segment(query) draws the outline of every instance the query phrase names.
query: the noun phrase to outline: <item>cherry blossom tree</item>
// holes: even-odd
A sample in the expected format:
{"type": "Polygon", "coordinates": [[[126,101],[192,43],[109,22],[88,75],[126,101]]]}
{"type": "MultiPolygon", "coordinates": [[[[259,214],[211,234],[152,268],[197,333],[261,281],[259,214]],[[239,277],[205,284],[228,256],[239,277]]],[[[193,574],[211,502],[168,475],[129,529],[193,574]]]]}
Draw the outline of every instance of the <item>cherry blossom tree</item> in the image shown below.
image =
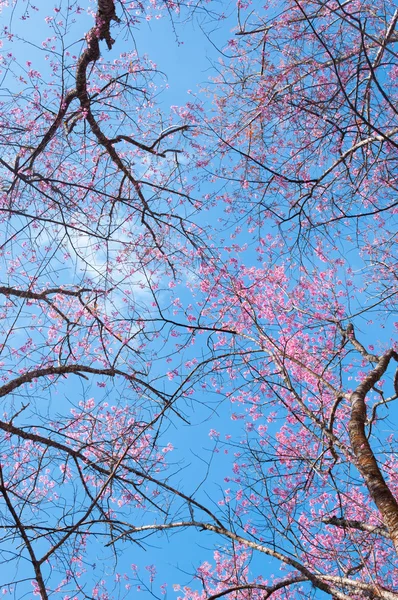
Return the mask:
{"type": "Polygon", "coordinates": [[[90,538],[119,537],[118,506],[126,519],[130,507],[138,510],[153,506],[164,512],[162,493],[169,487],[157,487],[171,445],[161,437],[161,426],[168,411],[176,413],[174,393],[166,389],[167,373],[156,366],[161,340],[167,348],[172,326],[163,315],[156,298],[198,251],[206,255],[206,234],[194,221],[198,207],[182,169],[184,140],[191,125],[156,108],[156,96],[164,83],[154,64],[134,46],[133,28],[163,12],[173,20],[181,9],[177,3],[159,3],[149,7],[106,0],[83,6],[71,1],[36,7],[29,2],[2,2],[3,19],[1,165],[1,307],[2,451],[0,483],[4,509],[2,564],[18,563],[17,573],[1,579],[4,591],[24,595],[23,581],[33,579],[34,593],[42,597],[76,595],[95,598],[105,584],[88,589],[83,574],[89,572],[84,557],[90,555],[90,538]],[[35,28],[39,25],[41,39],[37,40],[35,28]],[[30,562],[30,570],[20,565],[30,562]]]}
{"type": "MultiPolygon", "coordinates": [[[[223,271],[208,263],[203,266],[204,280],[215,280],[205,312],[219,315],[218,323],[236,331],[232,338],[223,337],[219,347],[227,357],[214,368],[227,371],[232,382],[225,395],[240,408],[232,417],[245,423],[245,435],[218,444],[235,448],[236,460],[222,502],[228,525],[201,524],[232,540],[229,552],[198,570],[206,598],[226,595],[293,598],[315,594],[303,581],[335,598],[394,598],[396,594],[396,469],[390,461],[394,454],[394,430],[385,426],[386,408],[397,396],[395,314],[396,280],[394,269],[395,227],[396,88],[395,84],[397,4],[391,3],[291,1],[260,7],[251,3],[239,3],[236,36],[229,42],[211,89],[217,107],[197,145],[204,148],[215,135],[218,142],[204,164],[227,208],[228,220],[236,218],[237,227],[232,236],[247,243],[237,261],[237,246],[231,244],[223,271]],[[249,561],[256,552],[275,557],[284,564],[288,575],[275,582],[250,576],[249,561]],[[248,266],[249,232],[253,232],[261,268],[248,266]],[[279,237],[266,233],[271,220],[279,230],[279,237]]],[[[199,125],[203,120],[196,106],[190,108],[199,125]]]]}
{"type": "Polygon", "coordinates": [[[1,561],[10,577],[1,583],[4,595],[64,599],[129,597],[139,588],[155,596],[166,593],[165,586],[156,587],[156,566],[147,565],[148,580],[136,565],[119,568],[130,548],[138,549],[177,531],[187,549],[200,540],[203,557],[189,581],[177,581],[168,594],[184,599],[267,598],[398,599],[398,527],[396,435],[387,418],[398,396],[395,308],[396,286],[395,246],[397,9],[393,2],[286,0],[268,5],[237,3],[237,27],[225,47],[212,84],[213,104],[201,98],[168,113],[156,100],[163,82],[155,64],[135,45],[134,30],[153,17],[190,18],[199,10],[223,24],[211,3],[154,2],[146,5],[124,1],[62,2],[48,8],[20,1],[3,4],[1,131],[1,396],[4,402],[0,424],[1,561]],[[183,469],[191,443],[205,468],[183,469]],[[44,42],[31,26],[39,16],[48,29],[44,42]],[[173,448],[186,429],[191,439],[173,448]],[[197,434],[205,421],[208,436],[197,434]]]}

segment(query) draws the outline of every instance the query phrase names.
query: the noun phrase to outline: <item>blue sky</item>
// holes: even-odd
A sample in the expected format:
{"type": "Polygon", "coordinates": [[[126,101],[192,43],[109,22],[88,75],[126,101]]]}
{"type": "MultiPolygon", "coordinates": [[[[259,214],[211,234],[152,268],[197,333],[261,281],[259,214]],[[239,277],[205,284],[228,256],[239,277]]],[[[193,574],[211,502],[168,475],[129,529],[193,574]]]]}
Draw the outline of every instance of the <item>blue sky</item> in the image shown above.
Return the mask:
{"type": "MultiPolygon", "coordinates": [[[[182,105],[191,98],[188,89],[195,94],[213,73],[211,65],[220,58],[215,45],[222,49],[230,36],[234,21],[231,9],[231,16],[217,25],[202,22],[204,16],[200,15],[182,24],[176,22],[174,27],[167,18],[145,22],[133,34],[139,54],[147,54],[167,76],[168,87],[158,98],[163,111],[167,113],[172,105],[182,105]],[[210,39],[206,38],[201,29],[201,23],[208,31],[210,39]]],[[[210,534],[191,531],[183,533],[177,532],[168,539],[157,535],[151,536],[146,552],[130,542],[120,546],[123,550],[117,571],[129,573],[131,563],[140,565],[143,579],[149,577],[144,567],[155,563],[158,573],[154,589],[158,594],[158,586],[166,582],[169,587],[168,599],[177,596],[172,590],[172,584],[189,583],[190,576],[201,561],[212,559],[212,540],[210,534]]],[[[231,407],[226,403],[217,406],[215,411],[205,409],[197,402],[193,410],[194,425],[188,426],[174,418],[164,436],[165,441],[172,441],[176,451],[169,457],[173,462],[184,458],[184,469],[174,478],[183,482],[184,492],[189,493],[206,477],[207,464],[197,456],[210,457],[214,443],[207,434],[211,428],[221,431],[221,440],[225,434],[239,431],[239,422],[231,422],[231,407]]],[[[231,464],[230,456],[222,452],[214,457],[209,478],[202,486],[198,498],[220,498],[224,489],[229,485],[223,481],[231,464]]],[[[38,13],[32,12],[32,19],[28,21],[19,21],[21,14],[15,13],[13,19],[13,31],[22,36],[33,32],[33,40],[40,44],[45,28],[43,10],[38,13]]],[[[82,388],[70,377],[66,386],[61,386],[57,400],[61,399],[61,405],[77,404],[82,388]]],[[[105,572],[111,577],[112,565],[111,551],[93,547],[89,558],[92,563],[104,563],[105,572]]],[[[265,576],[273,571],[277,575],[279,567],[273,569],[269,559],[259,556],[252,563],[253,573],[265,576]]],[[[102,46],[105,59],[131,49],[132,39],[120,35],[111,54],[102,46]]],[[[21,43],[17,48],[17,54],[21,61],[32,60],[43,53],[21,43]]],[[[79,26],[82,33],[91,26],[91,20],[84,16],[79,26]]],[[[4,581],[8,575],[5,568],[1,575],[4,581]]],[[[187,350],[185,358],[191,358],[191,351],[187,350]]],[[[95,391],[96,397],[100,401],[100,391],[95,391]]],[[[144,590],[142,597],[151,597],[144,590]]],[[[43,66],[42,71],[43,78],[47,74],[43,66]]],[[[26,573],[21,566],[21,577],[26,573]]],[[[208,400],[205,395],[199,400],[208,400]]],[[[27,577],[33,576],[26,571],[27,577]]],[[[77,36],[73,31],[71,37],[77,36]]]]}

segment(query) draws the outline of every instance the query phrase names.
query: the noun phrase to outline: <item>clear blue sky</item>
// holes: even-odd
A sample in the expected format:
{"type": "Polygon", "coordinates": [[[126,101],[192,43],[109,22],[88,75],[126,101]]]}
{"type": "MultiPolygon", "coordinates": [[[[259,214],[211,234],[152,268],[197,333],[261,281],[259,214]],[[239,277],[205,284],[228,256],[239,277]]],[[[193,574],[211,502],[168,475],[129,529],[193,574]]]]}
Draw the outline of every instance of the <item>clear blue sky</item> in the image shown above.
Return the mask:
{"type": "MultiPolygon", "coordinates": [[[[203,15],[198,15],[182,25],[176,21],[174,28],[167,17],[144,24],[133,33],[138,53],[148,55],[167,76],[168,86],[158,100],[166,115],[171,105],[182,105],[190,99],[188,90],[197,93],[204,82],[213,75],[212,64],[218,61],[220,55],[216,49],[224,47],[235,24],[232,9],[231,16],[216,25],[203,24],[211,39],[206,37],[201,29],[203,15]]],[[[121,546],[123,551],[117,571],[129,573],[132,562],[140,567],[143,579],[147,581],[149,576],[144,567],[155,563],[158,573],[154,589],[159,595],[159,586],[166,582],[169,588],[168,598],[175,598],[178,594],[173,592],[172,584],[189,584],[190,576],[201,562],[212,559],[212,541],[209,534],[191,531],[177,532],[169,537],[155,535],[151,537],[146,551],[129,542],[121,546]]],[[[239,422],[231,421],[231,407],[226,403],[213,412],[201,407],[197,403],[193,414],[194,424],[188,427],[176,419],[164,435],[176,448],[170,459],[178,464],[180,460],[184,460],[183,469],[174,480],[183,482],[183,490],[190,494],[206,476],[207,464],[197,456],[210,457],[213,445],[208,435],[210,428],[220,431],[222,440],[225,434],[240,430],[239,422]]],[[[21,2],[13,17],[12,29],[17,34],[40,44],[46,33],[44,18],[48,11],[47,0],[38,0],[39,12],[31,11],[31,20],[21,21],[21,11],[24,6],[21,2]]],[[[229,486],[223,480],[231,465],[231,455],[222,452],[214,457],[209,477],[198,493],[198,499],[221,498],[221,490],[229,486]]],[[[111,550],[92,546],[90,561],[97,564],[103,562],[105,571],[111,577],[113,564],[111,550]]],[[[43,52],[21,43],[12,45],[22,63],[43,56],[43,52]]],[[[272,569],[270,560],[263,556],[257,556],[251,566],[254,574],[261,574],[265,577],[273,571],[277,576],[279,567],[272,569]]],[[[68,398],[72,397],[77,405],[80,389],[78,383],[69,377],[66,390],[61,387],[57,401],[65,394],[61,402],[66,404],[68,398]]],[[[115,56],[132,48],[132,39],[120,35],[110,56],[115,56]]],[[[91,25],[90,17],[84,16],[78,26],[78,35],[72,28],[71,39],[82,35],[91,25]]],[[[9,575],[4,565],[0,571],[0,584],[8,579],[9,575]]],[[[46,76],[46,65],[41,59],[42,76],[46,76]]],[[[104,42],[102,48],[104,57],[109,56],[104,42]]],[[[3,14],[4,21],[8,18],[10,11],[5,10],[3,14]]],[[[150,594],[144,591],[141,597],[150,599],[150,594]]],[[[20,577],[25,575],[24,567],[20,566],[20,577]]],[[[218,6],[225,9],[226,3],[221,2],[218,6]]],[[[127,598],[135,597],[135,593],[131,591],[127,598]]],[[[100,390],[95,397],[100,401],[100,390]]],[[[25,576],[32,577],[31,569],[25,576]]],[[[199,585],[192,582],[192,587],[199,585]]]]}

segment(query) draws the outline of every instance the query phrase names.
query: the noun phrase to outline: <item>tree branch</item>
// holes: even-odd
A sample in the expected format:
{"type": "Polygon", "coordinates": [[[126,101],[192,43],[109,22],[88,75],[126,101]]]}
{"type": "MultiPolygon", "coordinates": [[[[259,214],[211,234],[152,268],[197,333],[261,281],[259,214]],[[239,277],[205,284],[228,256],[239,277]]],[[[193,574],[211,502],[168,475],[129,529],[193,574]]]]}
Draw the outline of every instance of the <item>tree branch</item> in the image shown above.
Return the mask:
{"type": "Polygon", "coordinates": [[[398,553],[398,504],[387,484],[379,468],[365,432],[365,425],[367,421],[367,415],[365,399],[367,394],[386,371],[391,359],[398,361],[398,354],[393,350],[389,350],[380,359],[377,365],[365,378],[351,395],[351,413],[348,428],[351,445],[356,458],[357,467],[363,478],[371,496],[380,512],[384,523],[388,530],[396,550],[398,553]]]}

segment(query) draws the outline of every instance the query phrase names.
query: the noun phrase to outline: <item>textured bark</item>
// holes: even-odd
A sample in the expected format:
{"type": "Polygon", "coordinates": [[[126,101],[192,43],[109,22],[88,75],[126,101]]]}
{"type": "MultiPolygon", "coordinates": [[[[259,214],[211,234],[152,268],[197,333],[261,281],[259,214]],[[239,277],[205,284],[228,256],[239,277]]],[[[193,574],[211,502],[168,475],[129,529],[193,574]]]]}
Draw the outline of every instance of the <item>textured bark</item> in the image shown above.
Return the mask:
{"type": "Polygon", "coordinates": [[[355,529],[361,531],[368,532],[372,534],[381,536],[389,539],[390,536],[387,530],[383,527],[368,524],[358,520],[339,518],[334,516],[330,518],[326,518],[322,519],[322,523],[333,525],[340,528],[345,529],[355,529]]]}
{"type": "Polygon", "coordinates": [[[86,36],[87,46],[78,61],[76,71],[76,88],[69,90],[61,100],[59,111],[55,119],[39,144],[23,166],[27,166],[31,170],[35,160],[46,148],[62,124],[68,110],[69,106],[74,99],[78,98],[83,106],[84,102],[82,100],[88,99],[87,92],[87,69],[90,63],[97,61],[100,57],[99,41],[105,40],[109,50],[111,50],[114,42],[110,34],[110,26],[112,21],[120,22],[115,12],[115,5],[113,0],[99,0],[95,24],[90,30],[86,36]]]}
{"type": "Polygon", "coordinates": [[[356,458],[358,468],[389,532],[395,548],[398,554],[398,504],[387,484],[379,468],[373,452],[366,435],[365,426],[367,419],[365,399],[367,394],[385,372],[391,359],[398,360],[398,354],[391,349],[381,357],[377,365],[367,376],[351,395],[351,415],[348,427],[351,445],[356,458]]]}

